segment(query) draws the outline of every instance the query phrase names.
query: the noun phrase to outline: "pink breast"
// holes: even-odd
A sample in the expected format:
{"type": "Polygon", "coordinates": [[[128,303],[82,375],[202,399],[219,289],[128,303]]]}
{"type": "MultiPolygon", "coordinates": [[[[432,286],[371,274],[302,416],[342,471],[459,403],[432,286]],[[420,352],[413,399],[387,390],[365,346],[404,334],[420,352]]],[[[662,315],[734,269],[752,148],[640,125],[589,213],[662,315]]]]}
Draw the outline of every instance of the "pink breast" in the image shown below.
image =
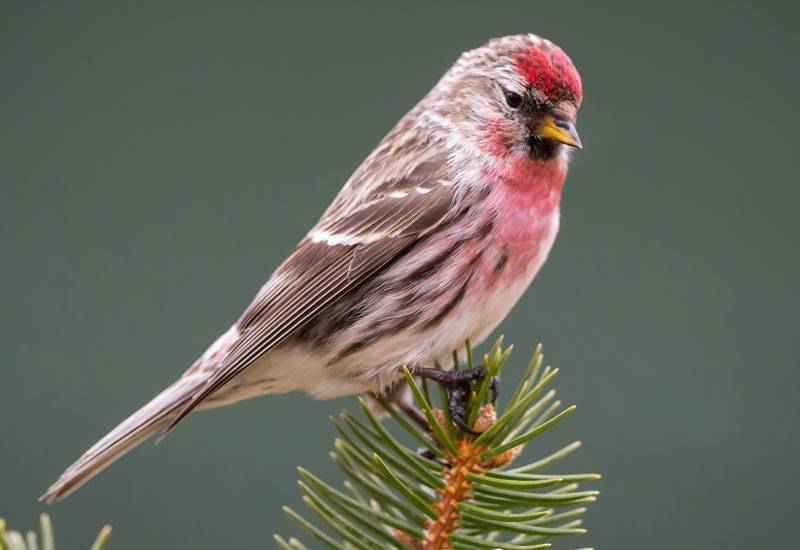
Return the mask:
{"type": "Polygon", "coordinates": [[[558,226],[558,211],[561,192],[566,174],[565,168],[561,160],[534,161],[527,158],[506,164],[506,168],[493,170],[485,175],[494,189],[489,199],[491,208],[497,213],[498,226],[494,236],[494,249],[508,252],[508,264],[504,269],[503,277],[506,282],[530,275],[530,270],[543,260],[552,245],[558,226]]]}

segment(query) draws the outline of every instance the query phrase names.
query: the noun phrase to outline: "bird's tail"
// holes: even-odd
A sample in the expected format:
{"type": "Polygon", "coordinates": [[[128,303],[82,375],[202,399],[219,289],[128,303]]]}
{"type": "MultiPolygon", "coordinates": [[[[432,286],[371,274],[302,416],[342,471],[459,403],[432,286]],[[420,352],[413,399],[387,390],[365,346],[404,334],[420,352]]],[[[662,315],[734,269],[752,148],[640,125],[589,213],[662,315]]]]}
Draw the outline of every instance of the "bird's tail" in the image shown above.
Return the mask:
{"type": "Polygon", "coordinates": [[[151,436],[177,413],[199,387],[201,381],[185,376],[167,388],[121,423],[88,450],[62,473],[40,498],[50,505],[69,495],[121,456],[151,436]]]}

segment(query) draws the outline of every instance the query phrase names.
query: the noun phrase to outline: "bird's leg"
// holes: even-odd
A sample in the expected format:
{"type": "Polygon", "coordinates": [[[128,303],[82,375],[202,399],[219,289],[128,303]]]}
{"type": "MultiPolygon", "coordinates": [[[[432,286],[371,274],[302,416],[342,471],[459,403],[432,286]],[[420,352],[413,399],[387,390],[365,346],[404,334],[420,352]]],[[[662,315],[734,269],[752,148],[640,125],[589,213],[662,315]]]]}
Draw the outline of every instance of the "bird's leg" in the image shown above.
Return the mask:
{"type": "MultiPolygon", "coordinates": [[[[437,369],[421,367],[415,369],[414,374],[441,384],[447,388],[449,393],[448,406],[451,418],[458,428],[464,432],[473,435],[478,434],[467,423],[467,403],[470,392],[470,381],[479,380],[485,376],[485,370],[482,365],[473,369],[458,371],[444,371],[437,369]]],[[[496,381],[492,380],[493,400],[496,399],[496,381]]]]}
{"type": "MultiPolygon", "coordinates": [[[[432,434],[433,431],[425,415],[414,403],[410,395],[409,387],[404,383],[386,393],[386,398],[389,405],[403,413],[422,428],[427,433],[432,434]]],[[[423,447],[418,451],[421,456],[442,465],[449,466],[447,462],[442,460],[434,453],[430,449],[423,447]]]]}
{"type": "Polygon", "coordinates": [[[432,431],[430,426],[423,412],[412,403],[404,399],[398,399],[392,403],[402,412],[410,418],[424,430],[428,432],[432,431]]]}
{"type": "Polygon", "coordinates": [[[430,433],[431,429],[424,414],[415,406],[408,386],[405,382],[386,387],[381,392],[368,394],[368,403],[370,410],[380,418],[386,414],[382,407],[378,402],[377,395],[382,395],[385,401],[388,406],[403,413],[424,430],[430,433]]]}

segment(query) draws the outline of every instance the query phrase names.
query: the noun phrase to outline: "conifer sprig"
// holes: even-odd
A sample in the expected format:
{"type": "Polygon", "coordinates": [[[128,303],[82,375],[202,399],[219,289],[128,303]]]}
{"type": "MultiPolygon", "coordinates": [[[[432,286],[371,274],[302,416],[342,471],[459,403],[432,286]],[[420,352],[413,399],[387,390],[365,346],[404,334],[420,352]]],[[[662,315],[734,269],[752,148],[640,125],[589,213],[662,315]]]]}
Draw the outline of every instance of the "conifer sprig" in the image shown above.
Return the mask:
{"type": "MultiPolygon", "coordinates": [[[[372,397],[394,422],[381,422],[363,398],[359,400],[363,421],[345,410],[332,422],[339,435],[331,458],[348,478],[340,490],[300,467],[302,499],[317,518],[313,523],[288,507],[284,510],[310,536],[326,548],[376,550],[384,548],[434,550],[450,548],[469,550],[488,549],[548,549],[555,538],[586,533],[580,523],[587,504],[596,501],[597,491],[580,489],[579,483],[601,479],[598,474],[553,474],[541,472],[580,447],[578,441],[538,460],[511,467],[526,445],[565,419],[576,407],[561,408],[561,403],[553,400],[556,391],[545,389],[559,371],[543,366],[542,346],[537,347],[531,362],[501,413],[494,410],[492,383],[510,357],[511,346],[504,348],[501,337],[482,358],[483,377],[470,381],[465,410],[467,423],[478,435],[465,433],[454,424],[448,409],[449,390],[442,384],[432,391],[428,382],[418,383],[410,370],[403,366],[403,373],[421,413],[427,421],[427,429],[420,426],[378,395],[372,397]],[[404,436],[394,435],[389,424],[400,428],[404,436]]],[[[469,344],[463,362],[454,352],[454,372],[476,368],[469,344]]],[[[274,536],[280,548],[298,550],[307,548],[299,539],[274,536]]]]}
{"type": "MultiPolygon", "coordinates": [[[[51,520],[48,514],[42,513],[40,517],[39,531],[34,530],[30,530],[23,536],[21,532],[12,530],[6,530],[5,520],[0,517],[0,550],[55,550],[55,540],[53,528],[51,520]]],[[[106,546],[112,530],[111,525],[105,525],[100,531],[90,548],[92,550],[103,550],[106,546]]]]}

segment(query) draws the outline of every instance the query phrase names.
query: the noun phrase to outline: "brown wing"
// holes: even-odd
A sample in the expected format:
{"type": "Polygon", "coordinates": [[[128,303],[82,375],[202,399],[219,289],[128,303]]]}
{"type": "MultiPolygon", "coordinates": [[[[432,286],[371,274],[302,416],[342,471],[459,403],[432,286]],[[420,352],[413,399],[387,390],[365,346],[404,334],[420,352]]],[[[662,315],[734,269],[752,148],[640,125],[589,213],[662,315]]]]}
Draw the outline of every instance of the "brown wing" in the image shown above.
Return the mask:
{"type": "Polygon", "coordinates": [[[188,399],[179,414],[164,431],[164,435],[205,398],[235,377],[262,355],[279,344],[309,321],[325,307],[360,284],[416,241],[453,217],[463,206],[449,177],[446,156],[428,151],[398,177],[385,177],[358,188],[358,200],[342,200],[342,194],[353,193],[352,180],[342,191],[334,205],[340,208],[330,208],[292,254],[276,271],[239,320],[240,337],[203,387],[188,399]]]}

